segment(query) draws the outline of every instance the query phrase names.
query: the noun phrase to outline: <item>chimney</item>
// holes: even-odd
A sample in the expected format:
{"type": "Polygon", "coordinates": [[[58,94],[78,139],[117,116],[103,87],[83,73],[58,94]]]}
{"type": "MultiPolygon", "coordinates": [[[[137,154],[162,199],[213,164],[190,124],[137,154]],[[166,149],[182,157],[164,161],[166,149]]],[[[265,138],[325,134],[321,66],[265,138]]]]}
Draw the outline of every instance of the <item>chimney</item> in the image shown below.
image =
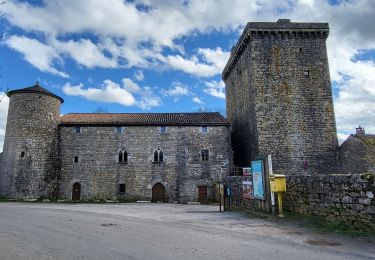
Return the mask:
{"type": "Polygon", "coordinates": [[[359,125],[358,129],[357,127],[356,130],[356,136],[364,136],[365,134],[365,129],[359,125]]]}

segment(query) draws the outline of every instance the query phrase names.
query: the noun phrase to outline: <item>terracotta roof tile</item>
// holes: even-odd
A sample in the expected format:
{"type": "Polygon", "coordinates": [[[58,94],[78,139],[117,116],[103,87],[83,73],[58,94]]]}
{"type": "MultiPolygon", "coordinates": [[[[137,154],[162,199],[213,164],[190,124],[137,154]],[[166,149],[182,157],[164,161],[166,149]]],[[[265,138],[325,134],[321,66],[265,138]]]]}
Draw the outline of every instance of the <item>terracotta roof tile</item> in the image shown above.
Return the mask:
{"type": "Polygon", "coordinates": [[[61,117],[60,118],[60,125],[229,125],[228,120],[217,112],[205,112],[203,113],[77,113],[67,114],[61,117]]]}

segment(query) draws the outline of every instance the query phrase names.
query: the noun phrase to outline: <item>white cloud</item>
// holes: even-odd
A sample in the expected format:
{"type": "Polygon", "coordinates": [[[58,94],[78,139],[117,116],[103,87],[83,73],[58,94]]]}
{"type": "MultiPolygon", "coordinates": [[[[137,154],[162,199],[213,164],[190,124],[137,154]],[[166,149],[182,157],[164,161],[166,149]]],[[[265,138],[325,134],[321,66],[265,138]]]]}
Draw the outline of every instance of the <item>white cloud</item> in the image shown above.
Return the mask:
{"type": "MultiPolygon", "coordinates": [[[[362,1],[358,0],[342,1],[335,5],[331,5],[325,0],[269,0],[265,1],[231,0],[154,1],[146,0],[138,0],[130,2],[119,0],[98,1],[94,0],[79,1],[71,0],[44,1],[42,5],[35,6],[23,1],[10,1],[1,7],[6,19],[12,24],[28,32],[33,32],[45,36],[43,41],[19,36],[11,36],[5,41],[8,46],[22,53],[28,62],[43,71],[66,77],[66,73],[60,71],[57,66],[65,55],[71,57],[79,64],[89,67],[97,66],[106,67],[129,67],[152,68],[164,66],[200,77],[210,77],[218,75],[221,71],[229,54],[224,50],[217,48],[208,49],[198,48],[194,54],[186,55],[183,51],[185,46],[176,44],[177,40],[193,35],[208,34],[213,31],[226,32],[233,32],[245,26],[248,21],[274,21],[278,18],[288,17],[295,21],[318,22],[329,22],[331,30],[328,40],[328,52],[332,79],[338,83],[338,94],[335,98],[335,109],[338,131],[342,133],[352,132],[357,124],[363,124],[369,132],[375,132],[375,123],[373,119],[375,113],[373,88],[375,84],[374,63],[354,60],[355,55],[362,51],[375,50],[375,1],[362,1]],[[79,33],[92,34],[97,42],[81,38],[79,33]],[[178,52],[165,56],[165,50],[171,50],[178,52]],[[141,10],[138,5],[144,5],[150,8],[141,10]],[[82,46],[88,46],[87,50],[82,50],[82,46]],[[78,49],[83,52],[81,57],[78,49]],[[63,50],[57,49],[61,45],[63,50]]],[[[204,90],[208,94],[222,98],[226,97],[220,84],[215,83],[204,90]]]]}
{"type": "Polygon", "coordinates": [[[185,86],[181,85],[177,83],[175,83],[174,86],[168,89],[163,89],[162,92],[165,96],[175,97],[186,96],[190,94],[190,93],[189,89],[185,86]]]}
{"type": "Polygon", "coordinates": [[[223,81],[218,81],[220,82],[214,81],[210,81],[205,83],[206,87],[203,91],[208,94],[215,97],[220,98],[225,98],[225,92],[224,94],[225,86],[225,85],[223,81]]]}
{"type": "Polygon", "coordinates": [[[83,97],[91,101],[95,101],[103,103],[115,103],[120,104],[126,106],[130,106],[135,105],[135,99],[133,95],[127,90],[119,85],[115,83],[110,80],[104,80],[102,88],[84,88],[83,84],[78,84],[80,85],[74,86],[70,85],[70,83],[66,83],[63,87],[63,92],[70,96],[78,96],[83,97]]]}
{"type": "Polygon", "coordinates": [[[89,40],[85,39],[81,39],[77,41],[70,40],[68,41],[59,41],[55,39],[51,39],[50,44],[56,51],[62,54],[66,54],[78,63],[78,64],[86,66],[88,68],[98,67],[109,68],[113,68],[117,67],[117,58],[115,57],[110,58],[105,56],[103,53],[104,49],[99,48],[101,45],[96,45],[89,40]]]}
{"type": "Polygon", "coordinates": [[[0,100],[1,98],[0,105],[0,153],[3,149],[3,145],[5,134],[6,125],[7,119],[8,109],[9,103],[9,99],[5,94],[4,92],[0,92],[0,100]]]}
{"type": "Polygon", "coordinates": [[[42,71],[47,72],[66,78],[69,76],[66,73],[56,70],[54,62],[60,62],[62,61],[58,53],[51,47],[42,43],[36,39],[32,39],[22,36],[11,36],[5,40],[5,44],[11,48],[23,54],[24,59],[32,65],[42,71]]]}
{"type": "Polygon", "coordinates": [[[192,98],[192,101],[200,105],[203,105],[205,103],[198,97],[196,96],[192,98]]]}
{"type": "Polygon", "coordinates": [[[140,87],[130,79],[124,77],[122,86],[110,80],[105,80],[100,88],[84,88],[83,83],[73,87],[70,83],[66,83],[63,87],[63,92],[70,96],[77,96],[82,97],[88,100],[95,101],[103,103],[113,103],[120,104],[124,106],[137,106],[143,109],[149,109],[153,107],[159,106],[161,102],[160,98],[154,94],[153,90],[149,87],[140,87]]]}
{"type": "Polygon", "coordinates": [[[144,79],[144,74],[142,70],[136,70],[134,73],[134,78],[138,81],[143,81],[144,79]]]}

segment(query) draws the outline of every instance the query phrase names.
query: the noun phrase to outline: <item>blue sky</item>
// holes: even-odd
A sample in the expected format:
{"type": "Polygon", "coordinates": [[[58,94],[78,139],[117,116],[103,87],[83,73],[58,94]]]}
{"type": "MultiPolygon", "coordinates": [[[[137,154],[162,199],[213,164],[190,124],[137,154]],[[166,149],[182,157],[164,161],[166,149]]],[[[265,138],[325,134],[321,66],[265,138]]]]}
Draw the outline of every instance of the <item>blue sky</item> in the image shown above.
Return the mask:
{"type": "MultiPolygon", "coordinates": [[[[73,112],[194,112],[203,110],[225,112],[225,96],[224,85],[221,79],[221,72],[229,56],[230,48],[234,45],[247,22],[252,21],[275,21],[280,18],[289,18],[293,21],[306,22],[330,22],[331,32],[327,43],[339,140],[342,140],[360,124],[369,132],[375,133],[375,26],[375,1],[273,0],[207,0],[163,1],[141,0],[124,1],[118,0],[87,0],[83,1],[69,0],[31,1],[9,0],[0,6],[1,19],[0,66],[0,95],[8,89],[16,89],[32,85],[38,80],[40,84],[63,98],[62,114],[73,112]]],[[[0,152],[4,136],[8,102],[6,96],[0,103],[0,152]]]]}

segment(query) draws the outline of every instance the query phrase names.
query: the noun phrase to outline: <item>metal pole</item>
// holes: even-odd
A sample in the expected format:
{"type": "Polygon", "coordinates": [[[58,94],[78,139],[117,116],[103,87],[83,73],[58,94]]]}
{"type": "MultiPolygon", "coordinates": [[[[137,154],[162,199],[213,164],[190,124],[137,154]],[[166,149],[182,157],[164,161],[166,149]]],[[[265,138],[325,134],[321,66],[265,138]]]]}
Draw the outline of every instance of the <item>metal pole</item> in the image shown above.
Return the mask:
{"type": "Polygon", "coordinates": [[[221,206],[222,208],[221,194],[221,184],[219,184],[219,210],[221,213],[222,209],[221,206]]]}
{"type": "Polygon", "coordinates": [[[282,196],[281,192],[278,192],[278,199],[279,211],[279,215],[277,216],[281,217],[284,217],[283,213],[282,200],[282,196]]]}

